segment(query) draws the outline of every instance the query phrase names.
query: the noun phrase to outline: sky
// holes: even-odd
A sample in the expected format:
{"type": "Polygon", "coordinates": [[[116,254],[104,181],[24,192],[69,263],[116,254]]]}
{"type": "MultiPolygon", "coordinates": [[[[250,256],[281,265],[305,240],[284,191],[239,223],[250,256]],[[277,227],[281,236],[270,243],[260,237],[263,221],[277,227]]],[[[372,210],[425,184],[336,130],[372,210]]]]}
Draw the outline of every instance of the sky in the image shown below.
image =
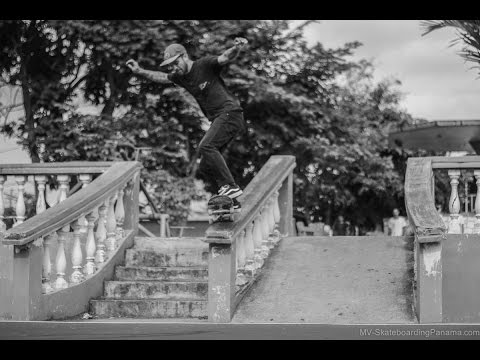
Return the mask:
{"type": "Polygon", "coordinates": [[[319,23],[311,24],[305,28],[305,35],[310,45],[319,42],[328,48],[335,48],[352,41],[359,41],[364,45],[357,49],[352,59],[372,59],[375,66],[375,81],[387,77],[395,77],[402,82],[400,89],[406,95],[401,106],[414,117],[429,120],[465,120],[480,119],[480,75],[478,69],[469,69],[473,66],[457,54],[462,48],[458,45],[450,47],[450,41],[455,39],[455,30],[449,28],[438,30],[423,36],[419,20],[320,20],[319,23]]]}
{"type": "MultiPolygon", "coordinates": [[[[401,107],[414,117],[429,120],[465,120],[480,119],[480,75],[477,69],[470,69],[473,64],[465,62],[458,54],[461,46],[449,47],[450,43],[455,37],[455,31],[451,29],[437,30],[423,37],[419,20],[319,20],[319,22],[306,26],[304,34],[310,45],[320,42],[327,48],[335,48],[352,41],[359,41],[364,44],[355,51],[352,60],[365,59],[372,60],[375,68],[374,78],[378,81],[386,77],[394,77],[403,82],[399,89],[405,94],[401,107]]],[[[15,141],[0,135],[0,162],[5,163],[30,162],[29,158],[18,146],[15,141]]],[[[300,24],[304,20],[295,20],[292,25],[300,24]]]]}

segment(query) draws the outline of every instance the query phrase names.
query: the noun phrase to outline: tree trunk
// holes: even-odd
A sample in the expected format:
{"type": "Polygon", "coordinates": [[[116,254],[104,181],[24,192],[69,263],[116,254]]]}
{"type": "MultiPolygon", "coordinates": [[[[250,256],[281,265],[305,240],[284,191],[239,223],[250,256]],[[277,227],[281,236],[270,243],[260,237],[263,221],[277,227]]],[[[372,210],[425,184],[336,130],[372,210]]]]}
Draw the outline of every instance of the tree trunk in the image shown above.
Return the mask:
{"type": "Polygon", "coordinates": [[[328,207],[326,213],[326,217],[325,222],[328,224],[333,224],[332,219],[332,205],[330,201],[328,203],[328,207]]]}
{"type": "Polygon", "coordinates": [[[113,95],[106,100],[105,105],[101,112],[102,117],[106,117],[111,118],[113,117],[113,112],[115,108],[115,103],[116,103],[114,98],[113,95]]]}
{"type": "Polygon", "coordinates": [[[114,73],[113,75],[113,70],[114,69],[110,68],[107,76],[108,82],[110,89],[110,96],[105,101],[105,105],[101,113],[102,117],[107,117],[111,118],[113,117],[113,113],[115,109],[116,102],[118,95],[118,90],[115,84],[114,73]]]}

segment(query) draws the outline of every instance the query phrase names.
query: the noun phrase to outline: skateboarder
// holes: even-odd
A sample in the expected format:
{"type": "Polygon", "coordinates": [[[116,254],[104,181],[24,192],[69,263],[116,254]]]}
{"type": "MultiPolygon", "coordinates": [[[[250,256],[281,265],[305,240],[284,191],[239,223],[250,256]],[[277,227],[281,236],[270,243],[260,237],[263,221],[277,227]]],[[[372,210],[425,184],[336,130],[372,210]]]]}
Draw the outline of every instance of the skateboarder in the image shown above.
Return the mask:
{"type": "Polygon", "coordinates": [[[239,52],[248,42],[245,38],[236,38],[232,47],[223,52],[220,56],[210,55],[194,61],[190,59],[186,50],[181,44],[171,44],[164,50],[164,60],[160,65],[168,72],[146,70],[140,67],[136,61],[128,59],[127,64],[133,72],[155,82],[162,83],[172,82],[184,88],[193,95],[206,117],[211,121],[211,125],[199,145],[199,152],[202,157],[199,167],[217,186],[219,195],[225,195],[233,199],[236,211],[241,207],[236,198],[243,193],[242,189],[236,184],[221,153],[234,137],[242,132],[246,131],[246,126],[243,116],[243,111],[238,100],[228,91],[220,74],[222,67],[236,58],[239,52]]]}

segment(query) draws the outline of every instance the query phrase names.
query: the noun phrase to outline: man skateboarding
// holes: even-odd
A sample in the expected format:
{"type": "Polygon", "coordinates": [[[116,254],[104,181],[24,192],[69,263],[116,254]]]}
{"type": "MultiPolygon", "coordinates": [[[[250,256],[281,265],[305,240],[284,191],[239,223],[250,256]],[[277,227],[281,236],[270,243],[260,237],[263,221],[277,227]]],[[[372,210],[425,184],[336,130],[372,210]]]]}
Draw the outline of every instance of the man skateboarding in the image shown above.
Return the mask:
{"type": "Polygon", "coordinates": [[[186,50],[181,44],[171,44],[164,51],[164,61],[159,65],[165,68],[167,72],[146,70],[140,67],[135,60],[127,60],[127,66],[136,74],[158,83],[168,83],[172,82],[186,89],[197,101],[202,111],[212,124],[199,144],[199,152],[202,158],[198,168],[219,188],[218,195],[226,195],[233,200],[236,211],[241,207],[236,198],[243,193],[242,189],[236,184],[221,153],[235,136],[246,130],[246,126],[243,116],[243,111],[238,100],[228,91],[220,74],[222,67],[236,58],[239,52],[248,42],[245,38],[236,38],[232,47],[223,52],[221,56],[209,55],[194,61],[190,59],[186,50]]]}

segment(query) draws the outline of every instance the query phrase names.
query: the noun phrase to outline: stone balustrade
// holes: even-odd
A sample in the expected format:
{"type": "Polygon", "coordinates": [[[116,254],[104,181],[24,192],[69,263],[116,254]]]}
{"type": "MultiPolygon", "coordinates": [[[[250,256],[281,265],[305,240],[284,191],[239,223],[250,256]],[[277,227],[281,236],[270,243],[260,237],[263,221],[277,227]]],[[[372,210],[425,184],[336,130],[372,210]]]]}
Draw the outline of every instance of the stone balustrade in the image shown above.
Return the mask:
{"type": "MultiPolygon", "coordinates": [[[[448,214],[444,215],[442,213],[442,218],[447,228],[447,233],[452,234],[480,234],[480,197],[478,196],[480,192],[480,169],[463,168],[451,169],[440,168],[440,170],[445,170],[449,178],[450,190],[450,194],[448,206],[448,214]],[[477,194],[469,194],[470,186],[474,181],[477,189],[477,194]]],[[[436,169],[435,162],[432,169],[436,169]]]]}
{"type": "MultiPolygon", "coordinates": [[[[36,197],[36,201],[35,214],[39,214],[59,202],[61,197],[66,198],[73,189],[70,189],[70,183],[76,179],[77,184],[81,184],[84,189],[92,180],[103,172],[112,164],[108,162],[98,162],[92,163],[78,162],[70,162],[68,163],[12,164],[0,165],[0,227],[4,232],[7,227],[5,220],[5,210],[8,205],[15,210],[13,226],[17,226],[26,220],[26,215],[27,206],[25,197],[26,187],[30,188],[29,194],[36,197]],[[9,193],[6,193],[6,184],[10,184],[9,193]],[[47,201],[47,193],[50,193],[50,201],[47,201]]],[[[81,219],[82,232],[86,232],[86,221],[81,219]]]]}
{"type": "MultiPolygon", "coordinates": [[[[18,193],[16,207],[16,221],[13,227],[3,232],[2,249],[6,254],[10,249],[14,270],[1,268],[0,271],[13,271],[12,307],[0,310],[15,319],[40,319],[57,315],[63,317],[80,313],[82,308],[88,307],[88,299],[101,294],[103,281],[112,276],[114,266],[124,255],[124,249],[132,244],[138,225],[138,199],[140,162],[92,163],[75,163],[35,164],[19,167],[10,165],[0,168],[0,220],[5,228],[3,221],[5,205],[3,197],[3,190],[6,176],[14,175],[18,186],[18,193]],[[36,185],[36,215],[25,220],[25,200],[23,194],[25,183],[28,176],[32,177],[36,185]],[[48,208],[45,193],[48,178],[58,181],[58,199],[54,205],[48,208]],[[78,176],[78,191],[68,197],[69,185],[73,176],[78,176]],[[24,304],[30,299],[31,305],[24,304]],[[67,291],[75,287],[76,291],[67,291]]],[[[1,297],[0,308],[9,305],[1,297]]]]}
{"type": "Polygon", "coordinates": [[[280,215],[278,203],[278,197],[279,193],[277,189],[267,201],[267,203],[263,208],[255,217],[253,221],[246,225],[244,230],[240,232],[235,243],[236,245],[236,292],[237,294],[254,279],[257,271],[264,266],[265,260],[269,255],[271,250],[279,243],[281,236],[278,228],[280,221],[280,215]]]}
{"type": "Polygon", "coordinates": [[[480,320],[478,301],[477,285],[480,280],[478,261],[480,238],[480,156],[464,156],[462,157],[440,157],[408,158],[405,182],[405,200],[408,217],[415,236],[414,249],[415,264],[414,269],[414,306],[419,323],[452,322],[450,321],[468,322],[480,320]],[[435,179],[440,172],[448,174],[450,189],[447,215],[443,215],[437,211],[435,200],[435,179]],[[477,192],[473,217],[468,214],[469,183],[476,181],[477,192]]]}
{"type": "Polygon", "coordinates": [[[229,322],[238,304],[248,289],[258,277],[269,256],[284,236],[294,236],[293,201],[293,170],[295,166],[295,156],[272,156],[245,189],[243,194],[239,199],[242,205],[241,213],[236,215],[234,222],[226,222],[214,223],[207,229],[204,241],[209,243],[209,271],[208,316],[210,322],[229,322]]]}

